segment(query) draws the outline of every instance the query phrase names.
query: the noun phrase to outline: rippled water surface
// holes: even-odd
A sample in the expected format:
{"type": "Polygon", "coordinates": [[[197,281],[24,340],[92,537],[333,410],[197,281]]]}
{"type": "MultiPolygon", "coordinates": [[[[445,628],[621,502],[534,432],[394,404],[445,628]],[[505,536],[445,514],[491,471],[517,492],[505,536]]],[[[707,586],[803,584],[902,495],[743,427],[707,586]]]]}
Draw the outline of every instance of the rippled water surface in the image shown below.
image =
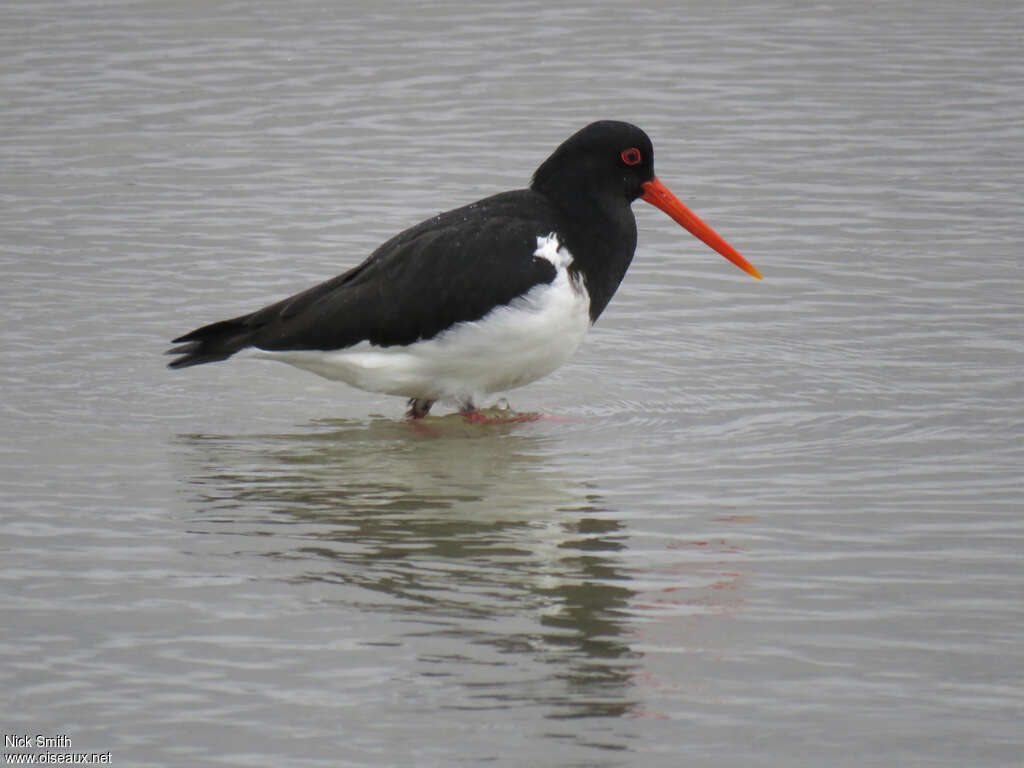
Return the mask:
{"type": "Polygon", "coordinates": [[[1024,750],[1024,449],[1024,279],[1020,274],[1024,167],[1024,13],[1019,3],[502,3],[5,2],[0,10],[1,472],[0,482],[0,725],[5,734],[67,734],[73,751],[110,752],[113,765],[468,766],[1014,766],[1024,750]],[[558,419],[480,428],[442,411],[421,430],[405,423],[400,399],[364,394],[287,367],[247,360],[171,373],[161,354],[170,338],[201,324],[254,309],[353,265],[390,234],[436,212],[527,181],[534,167],[571,131],[599,117],[632,119],[653,136],[659,176],[765,273],[756,283],[643,203],[636,204],[641,241],[632,271],[576,358],[553,376],[507,396],[514,406],[558,419]]]}

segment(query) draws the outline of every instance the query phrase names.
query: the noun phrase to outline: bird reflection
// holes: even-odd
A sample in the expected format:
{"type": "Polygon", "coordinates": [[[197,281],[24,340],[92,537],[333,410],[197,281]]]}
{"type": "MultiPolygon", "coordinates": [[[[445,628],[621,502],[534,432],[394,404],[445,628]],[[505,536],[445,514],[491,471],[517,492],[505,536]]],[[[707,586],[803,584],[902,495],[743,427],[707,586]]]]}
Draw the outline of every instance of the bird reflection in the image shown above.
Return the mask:
{"type": "Polygon", "coordinates": [[[560,442],[521,425],[477,427],[455,417],[430,419],[426,431],[383,418],[368,422],[320,421],[295,434],[243,436],[183,435],[197,533],[255,537],[259,554],[290,563],[290,580],[321,587],[347,609],[386,611],[402,619],[403,634],[389,640],[413,643],[424,674],[464,676],[474,698],[498,707],[526,699],[542,703],[555,718],[626,715],[634,705],[629,689],[639,655],[629,647],[629,603],[635,594],[617,553],[628,546],[628,532],[589,484],[569,476],[558,458],[560,442]],[[465,670],[479,664],[506,668],[483,681],[465,670]],[[537,678],[528,685],[509,665],[537,678]]]}

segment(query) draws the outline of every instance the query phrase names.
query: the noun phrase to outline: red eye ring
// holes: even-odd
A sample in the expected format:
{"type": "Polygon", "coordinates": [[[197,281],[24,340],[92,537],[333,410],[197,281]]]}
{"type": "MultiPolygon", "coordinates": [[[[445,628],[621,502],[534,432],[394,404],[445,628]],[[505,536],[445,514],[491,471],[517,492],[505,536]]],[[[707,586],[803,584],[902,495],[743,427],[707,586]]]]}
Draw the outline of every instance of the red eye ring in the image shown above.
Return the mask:
{"type": "Polygon", "coordinates": [[[642,161],[642,155],[638,148],[632,147],[622,151],[621,156],[622,161],[627,165],[632,166],[640,164],[642,161]]]}

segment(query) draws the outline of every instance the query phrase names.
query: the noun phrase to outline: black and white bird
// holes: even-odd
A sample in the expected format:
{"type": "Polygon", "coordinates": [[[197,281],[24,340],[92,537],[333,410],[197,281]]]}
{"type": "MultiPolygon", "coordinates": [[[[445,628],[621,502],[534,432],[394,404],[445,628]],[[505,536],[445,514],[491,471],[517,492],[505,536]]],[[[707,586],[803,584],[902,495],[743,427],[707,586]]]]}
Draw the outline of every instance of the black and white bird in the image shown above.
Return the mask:
{"type": "Polygon", "coordinates": [[[615,293],[633,258],[638,235],[631,205],[637,197],[660,208],[688,231],[757,279],[759,272],[670,192],[654,174],[652,142],[640,128],[626,122],[600,121],[588,125],[563,142],[536,170],[529,188],[501,193],[438,215],[404,231],[382,244],[365,261],[340,275],[252,313],[206,325],[173,340],[171,369],[227,359],[243,349],[254,348],[259,357],[285,362],[361,389],[408,398],[411,418],[424,417],[436,401],[453,403],[469,415],[486,396],[528,384],[554,371],[570,358],[615,293]]]}

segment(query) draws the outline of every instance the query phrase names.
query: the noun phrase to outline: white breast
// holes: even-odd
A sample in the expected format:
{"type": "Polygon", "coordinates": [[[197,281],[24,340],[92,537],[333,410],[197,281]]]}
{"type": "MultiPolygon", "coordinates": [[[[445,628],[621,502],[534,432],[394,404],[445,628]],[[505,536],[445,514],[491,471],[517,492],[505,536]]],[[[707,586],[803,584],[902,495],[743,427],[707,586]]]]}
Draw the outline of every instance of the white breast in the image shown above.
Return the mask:
{"type": "Polygon", "coordinates": [[[361,389],[421,399],[455,402],[461,405],[477,402],[487,395],[525,385],[547,375],[565,363],[577,349],[590,326],[589,298],[581,279],[573,279],[567,270],[573,258],[553,233],[538,239],[534,257],[546,259],[556,267],[556,278],[549,284],[539,284],[507,305],[497,307],[477,321],[460,323],[430,339],[403,346],[378,347],[365,342],[342,350],[326,351],[257,351],[258,356],[285,362],[334,380],[339,380],[361,389]]]}

